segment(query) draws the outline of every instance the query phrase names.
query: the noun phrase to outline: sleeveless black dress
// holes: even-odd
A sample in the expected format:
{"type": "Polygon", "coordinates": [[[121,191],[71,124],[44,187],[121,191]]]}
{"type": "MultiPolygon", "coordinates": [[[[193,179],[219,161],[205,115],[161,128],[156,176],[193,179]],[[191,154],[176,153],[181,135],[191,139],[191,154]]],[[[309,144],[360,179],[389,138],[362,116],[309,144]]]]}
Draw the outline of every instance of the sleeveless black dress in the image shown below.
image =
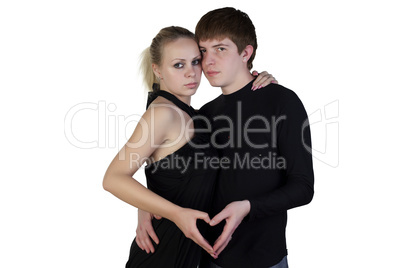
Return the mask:
{"type": "MultiPolygon", "coordinates": [[[[148,188],[157,194],[178,205],[186,208],[190,208],[206,212],[210,209],[211,201],[218,170],[216,166],[208,164],[211,159],[217,157],[217,151],[209,146],[210,136],[206,133],[198,133],[195,131],[194,137],[187,143],[175,152],[156,162],[150,164],[145,167],[145,171],[148,188]],[[206,145],[210,148],[198,148],[202,145],[206,145]]],[[[202,248],[189,239],[185,237],[179,228],[171,221],[164,218],[160,220],[153,219],[152,224],[160,242],[158,246],[152,241],[155,248],[155,253],[147,253],[139,248],[134,239],[131,247],[129,259],[125,268],[143,267],[158,268],[158,267],[169,268],[196,268],[200,260],[202,248]]],[[[173,95],[165,91],[158,91],[154,97],[161,96],[171,101],[179,108],[190,115],[193,120],[195,130],[200,129],[206,129],[204,121],[196,119],[197,114],[193,108],[182,102],[173,95]]],[[[198,220],[197,225],[202,235],[204,236],[207,225],[204,221],[198,220]]]]}

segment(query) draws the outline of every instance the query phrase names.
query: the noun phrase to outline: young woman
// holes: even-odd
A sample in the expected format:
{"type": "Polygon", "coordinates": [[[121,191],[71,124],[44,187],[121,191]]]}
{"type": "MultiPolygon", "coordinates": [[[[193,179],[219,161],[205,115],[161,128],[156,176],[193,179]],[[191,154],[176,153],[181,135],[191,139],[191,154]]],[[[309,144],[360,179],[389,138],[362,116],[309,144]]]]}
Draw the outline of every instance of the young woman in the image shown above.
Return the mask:
{"type": "MultiPolygon", "coordinates": [[[[133,241],[126,267],[197,267],[202,248],[212,255],[214,251],[201,234],[210,220],[208,214],[203,211],[208,211],[215,181],[218,170],[207,163],[200,165],[198,161],[207,161],[217,156],[216,151],[208,144],[209,138],[199,130],[206,128],[201,120],[194,120],[197,112],[190,106],[191,96],[195,94],[201,80],[201,55],[193,33],[181,27],[168,27],[161,30],[153,40],[150,48],[144,52],[142,66],[146,81],[153,92],[152,100],[129,140],[113,160],[106,172],[103,182],[104,189],[126,202],[140,209],[162,217],[161,221],[153,221],[153,227],[160,241],[154,254],[148,254],[133,241]],[[149,165],[145,167],[148,189],[132,178],[145,161],[149,165]]],[[[259,85],[267,82],[268,78],[261,79],[259,85]]]]}

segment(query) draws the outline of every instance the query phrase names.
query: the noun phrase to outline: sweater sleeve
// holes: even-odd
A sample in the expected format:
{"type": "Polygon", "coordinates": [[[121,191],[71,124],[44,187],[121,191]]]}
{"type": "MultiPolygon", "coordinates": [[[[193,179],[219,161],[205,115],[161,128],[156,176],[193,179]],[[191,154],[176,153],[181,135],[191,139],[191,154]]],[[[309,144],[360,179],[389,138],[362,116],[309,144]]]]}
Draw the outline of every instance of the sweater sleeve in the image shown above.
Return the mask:
{"type": "Polygon", "coordinates": [[[278,153],[286,160],[285,180],[284,184],[280,187],[264,195],[249,199],[251,206],[250,213],[247,218],[251,220],[270,216],[283,211],[310,203],[314,194],[314,179],[311,150],[311,137],[307,114],[302,103],[295,93],[292,91],[280,115],[285,117],[277,124],[277,143],[278,153]]]}

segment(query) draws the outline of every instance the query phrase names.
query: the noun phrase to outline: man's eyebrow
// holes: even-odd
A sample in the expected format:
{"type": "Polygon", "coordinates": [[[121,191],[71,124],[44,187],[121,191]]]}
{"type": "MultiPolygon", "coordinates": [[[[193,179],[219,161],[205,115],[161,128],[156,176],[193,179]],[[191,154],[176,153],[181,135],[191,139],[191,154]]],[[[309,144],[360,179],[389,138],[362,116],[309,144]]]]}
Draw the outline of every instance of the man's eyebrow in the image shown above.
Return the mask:
{"type": "Polygon", "coordinates": [[[222,43],[220,43],[213,46],[214,47],[227,46],[228,48],[229,45],[222,43]]]}
{"type": "MultiPolygon", "coordinates": [[[[227,44],[222,43],[218,43],[218,44],[212,46],[213,48],[225,46],[225,47],[229,47],[229,45],[227,44]]],[[[199,46],[200,49],[205,49],[205,47],[203,46],[199,46]]]]}

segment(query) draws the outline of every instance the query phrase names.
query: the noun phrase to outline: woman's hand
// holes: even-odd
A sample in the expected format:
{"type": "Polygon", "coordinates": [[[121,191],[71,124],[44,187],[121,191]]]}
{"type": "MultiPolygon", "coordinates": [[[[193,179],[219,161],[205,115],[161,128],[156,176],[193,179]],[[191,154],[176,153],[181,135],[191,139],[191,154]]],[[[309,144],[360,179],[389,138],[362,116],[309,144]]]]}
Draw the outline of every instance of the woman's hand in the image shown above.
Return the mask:
{"type": "Polygon", "coordinates": [[[254,80],[253,85],[251,89],[254,91],[254,90],[259,89],[266,86],[271,83],[278,83],[278,82],[272,75],[265,71],[259,74],[257,71],[253,71],[252,74],[255,77],[257,77],[255,81],[254,80]]]}
{"type": "Polygon", "coordinates": [[[157,244],[159,244],[159,240],[154,230],[151,222],[152,218],[161,219],[161,217],[153,215],[151,213],[138,209],[138,223],[136,233],[136,242],[139,247],[143,250],[144,250],[148,253],[154,253],[155,251],[154,247],[151,241],[151,239],[157,244]]]}
{"type": "MultiPolygon", "coordinates": [[[[198,229],[196,223],[198,219],[204,220],[207,223],[209,223],[210,219],[207,213],[200,211],[185,208],[181,208],[179,212],[175,214],[172,220],[174,222],[187,238],[191,239],[205,250],[212,255],[214,254],[212,246],[208,242],[201,234],[198,229]]],[[[151,239],[157,244],[159,244],[159,240],[153,228],[151,221],[153,217],[160,220],[160,217],[139,209],[138,212],[138,224],[136,232],[137,233],[136,240],[137,245],[148,253],[154,253],[155,249],[152,243],[151,239]]]]}
{"type": "Polygon", "coordinates": [[[172,220],[184,234],[188,238],[192,240],[213,256],[216,255],[212,247],[208,242],[201,234],[198,229],[196,223],[198,219],[203,220],[207,223],[211,222],[209,216],[207,213],[200,211],[186,208],[182,208],[179,212],[175,214],[174,218],[172,220]]]}

